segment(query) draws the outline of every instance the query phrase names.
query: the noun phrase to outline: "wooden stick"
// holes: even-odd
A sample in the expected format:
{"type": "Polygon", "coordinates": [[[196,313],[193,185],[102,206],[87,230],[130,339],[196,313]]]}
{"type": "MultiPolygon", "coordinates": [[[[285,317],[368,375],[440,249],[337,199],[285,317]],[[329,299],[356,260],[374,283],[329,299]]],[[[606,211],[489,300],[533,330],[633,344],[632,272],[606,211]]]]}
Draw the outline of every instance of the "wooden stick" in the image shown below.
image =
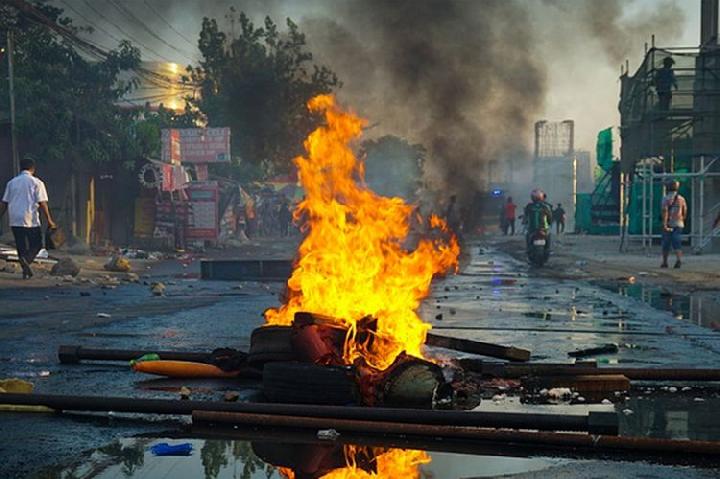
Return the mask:
{"type": "Polygon", "coordinates": [[[448,349],[486,356],[513,361],[524,362],[529,361],[531,354],[529,350],[470,340],[436,335],[432,333],[427,334],[426,344],[430,346],[440,347],[448,349]]]}

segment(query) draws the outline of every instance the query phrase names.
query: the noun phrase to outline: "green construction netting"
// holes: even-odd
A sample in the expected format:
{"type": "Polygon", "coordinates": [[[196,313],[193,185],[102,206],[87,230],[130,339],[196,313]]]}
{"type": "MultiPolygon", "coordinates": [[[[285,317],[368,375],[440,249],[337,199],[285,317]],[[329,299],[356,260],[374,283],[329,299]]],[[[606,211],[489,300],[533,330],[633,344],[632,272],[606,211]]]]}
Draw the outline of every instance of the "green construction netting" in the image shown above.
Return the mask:
{"type": "Polygon", "coordinates": [[[611,170],[613,166],[613,139],[612,128],[608,128],[599,132],[597,138],[596,150],[597,162],[602,169],[607,172],[611,170]]]}

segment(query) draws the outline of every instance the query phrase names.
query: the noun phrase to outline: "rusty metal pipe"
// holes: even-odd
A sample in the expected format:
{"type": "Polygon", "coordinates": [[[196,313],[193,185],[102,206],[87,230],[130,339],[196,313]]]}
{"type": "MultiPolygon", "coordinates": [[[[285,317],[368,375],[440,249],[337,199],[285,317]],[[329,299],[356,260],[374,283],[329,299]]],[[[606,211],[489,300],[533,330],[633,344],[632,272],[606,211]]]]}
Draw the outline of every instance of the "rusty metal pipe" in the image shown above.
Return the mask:
{"type": "Polygon", "coordinates": [[[210,353],[180,351],[135,350],[102,349],[86,348],[81,346],[69,345],[61,345],[58,349],[58,357],[60,362],[66,364],[78,363],[82,360],[101,361],[129,361],[140,357],[146,354],[154,353],[159,355],[162,360],[170,360],[200,362],[208,362],[210,353]]]}
{"type": "Polygon", "coordinates": [[[605,330],[591,329],[565,328],[558,328],[506,327],[476,326],[455,326],[433,325],[432,330],[465,331],[491,331],[514,332],[562,333],[581,334],[624,336],[672,337],[670,336],[701,338],[718,338],[718,332],[702,333],[670,333],[662,331],[640,331],[609,329],[605,330]]]}
{"type": "Polygon", "coordinates": [[[158,414],[189,415],[196,411],[230,412],[248,414],[261,414],[269,416],[295,416],[312,417],[329,421],[341,420],[386,421],[396,423],[485,427],[543,430],[586,431],[593,433],[617,434],[618,422],[616,413],[591,412],[587,415],[534,414],[499,412],[453,411],[410,409],[281,404],[259,403],[235,403],[208,401],[146,399],[115,397],[28,394],[0,393],[0,404],[31,405],[41,405],[58,410],[91,411],[107,411],[158,414]]]}
{"type": "Polygon", "coordinates": [[[720,441],[673,440],[642,437],[630,437],[569,433],[513,431],[461,426],[450,426],[336,419],[286,416],[276,416],[215,411],[192,411],[193,423],[204,424],[249,425],[293,428],[326,429],[332,428],[340,432],[425,436],[482,441],[503,442],[515,444],[536,444],[545,446],[568,447],[588,449],[654,453],[695,454],[717,456],[720,452],[720,441]]]}
{"type": "Polygon", "coordinates": [[[529,364],[481,363],[477,362],[461,361],[460,364],[463,368],[486,375],[507,378],[518,378],[531,375],[540,376],[567,376],[590,375],[623,375],[632,380],[661,381],[720,381],[720,369],[702,368],[643,368],[621,367],[596,367],[583,365],[529,364]]]}
{"type": "MultiPolygon", "coordinates": [[[[458,454],[509,457],[536,457],[540,455],[577,459],[607,458],[608,450],[571,447],[562,447],[539,443],[525,444],[451,438],[406,435],[399,436],[349,432],[344,432],[334,442],[338,444],[387,448],[410,449],[458,454]]],[[[192,425],[189,436],[187,432],[168,433],[168,438],[185,439],[189,438],[237,440],[252,442],[272,441],[287,444],[289,448],[295,445],[322,445],[327,448],[327,440],[318,439],[316,430],[309,429],[261,428],[250,426],[219,427],[216,425],[203,423],[192,425]]],[[[623,461],[637,461],[676,465],[680,464],[706,468],[718,468],[718,458],[699,455],[660,453],[649,451],[621,451],[623,461]]]]}

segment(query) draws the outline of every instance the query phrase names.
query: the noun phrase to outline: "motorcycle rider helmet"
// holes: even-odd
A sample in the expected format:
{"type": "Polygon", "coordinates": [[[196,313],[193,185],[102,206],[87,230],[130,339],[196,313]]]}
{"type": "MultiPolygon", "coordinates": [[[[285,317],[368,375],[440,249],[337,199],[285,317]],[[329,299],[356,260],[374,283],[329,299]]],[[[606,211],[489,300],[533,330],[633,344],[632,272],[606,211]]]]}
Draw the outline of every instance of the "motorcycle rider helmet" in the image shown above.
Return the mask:
{"type": "Polygon", "coordinates": [[[534,202],[543,201],[545,197],[545,193],[541,189],[537,188],[531,192],[531,200],[534,202]]]}

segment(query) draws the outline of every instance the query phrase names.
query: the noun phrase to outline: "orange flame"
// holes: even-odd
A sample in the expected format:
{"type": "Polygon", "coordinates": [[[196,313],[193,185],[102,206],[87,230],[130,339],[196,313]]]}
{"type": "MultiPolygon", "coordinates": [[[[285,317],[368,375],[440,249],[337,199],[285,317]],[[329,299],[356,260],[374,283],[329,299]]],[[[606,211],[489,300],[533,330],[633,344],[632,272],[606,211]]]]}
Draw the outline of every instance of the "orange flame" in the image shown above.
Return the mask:
{"type": "Polygon", "coordinates": [[[320,479],[394,479],[398,478],[407,479],[419,479],[420,475],[419,465],[431,463],[431,458],[425,451],[411,450],[392,449],[375,457],[376,465],[376,472],[369,472],[357,467],[352,458],[352,451],[349,451],[348,460],[348,466],[344,468],[334,470],[325,475],[320,479]]]}
{"type": "Polygon", "coordinates": [[[352,152],[351,143],[359,138],[365,121],[353,114],[340,109],[332,95],[319,95],[308,102],[310,111],[324,115],[325,123],[310,134],[304,143],[308,155],[294,159],[306,195],[296,208],[294,215],[306,232],[288,286],[287,301],[281,308],[265,311],[267,324],[291,325],[296,311],[307,311],[339,319],[349,331],[343,359],[349,363],[362,356],[369,365],[385,370],[402,351],[419,358],[430,325],[422,321],[416,312],[423,298],[428,295],[433,275],[456,268],[459,248],[456,238],[450,234],[444,221],[437,217],[430,217],[429,227],[444,233],[421,240],[413,251],[406,250],[402,245],[409,232],[409,220],[414,207],[400,198],[383,197],[370,190],[364,182],[364,165],[352,152]],[[356,340],[357,322],[368,315],[378,320],[373,341],[362,344],[356,340]]]}
{"type": "MultiPolygon", "coordinates": [[[[345,450],[347,466],[343,468],[333,470],[322,476],[321,479],[420,479],[420,465],[431,463],[431,458],[427,452],[418,450],[411,450],[393,449],[375,452],[375,471],[368,471],[358,467],[354,458],[357,451],[355,446],[347,445],[345,450]]],[[[297,476],[291,468],[278,468],[278,472],[287,479],[293,479],[297,476]]]]}

